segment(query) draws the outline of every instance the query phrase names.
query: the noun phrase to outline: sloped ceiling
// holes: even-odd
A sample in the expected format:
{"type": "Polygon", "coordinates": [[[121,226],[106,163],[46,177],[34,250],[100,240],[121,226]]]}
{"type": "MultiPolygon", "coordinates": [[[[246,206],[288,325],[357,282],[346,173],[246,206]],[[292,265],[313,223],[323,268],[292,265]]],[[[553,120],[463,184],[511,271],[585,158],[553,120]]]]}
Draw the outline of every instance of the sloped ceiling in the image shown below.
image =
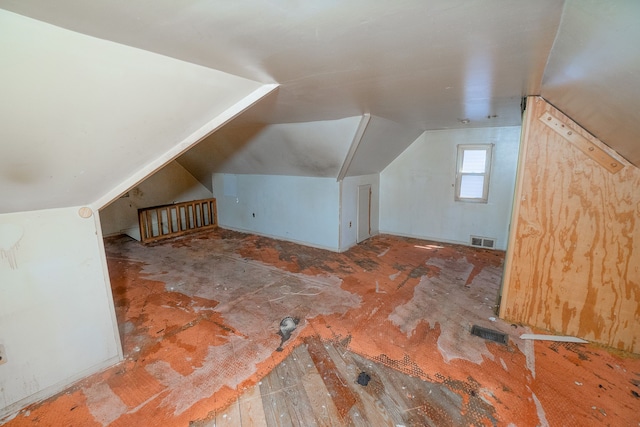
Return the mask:
{"type": "MultiPolygon", "coordinates": [[[[119,91],[121,111],[91,107],[85,111],[68,107],[63,90],[49,91],[38,101],[41,114],[49,119],[48,134],[68,134],[78,130],[74,115],[89,123],[112,113],[115,126],[122,129],[121,138],[97,138],[94,145],[112,150],[151,151],[156,147],[138,145],[143,136],[125,130],[148,127],[149,137],[158,138],[159,150],[179,140],[187,129],[216,115],[203,104],[219,96],[215,91],[199,90],[207,87],[205,73],[232,73],[234,81],[280,84],[278,91],[244,113],[200,151],[212,157],[185,156],[180,160],[196,175],[206,175],[217,168],[229,172],[297,173],[316,176],[335,172],[341,156],[349,151],[353,135],[342,135],[335,141],[333,123],[349,123],[369,114],[372,123],[358,145],[347,175],[377,170],[411,142],[412,135],[431,129],[519,125],[521,96],[541,94],[630,160],[638,162],[638,38],[637,1],[557,0],[518,1],[488,0],[405,0],[374,3],[370,0],[298,2],[286,0],[254,0],[249,3],[220,0],[142,0],[138,2],[66,0],[0,0],[1,8],[80,33],[73,36],[86,42],[105,44],[105,40],[173,58],[173,75],[160,85],[149,88],[148,76],[169,73],[164,64],[142,63],[127,65],[125,59],[99,61],[88,52],[69,58],[77,41],[60,40],[47,64],[59,72],[44,73],[45,67],[19,62],[13,72],[57,84],[66,66],[53,63],[84,59],[85,74],[109,72],[116,82],[129,67],[139,73],[129,81],[132,91],[119,91]],[[313,131],[289,154],[290,138],[307,127],[313,131]],[[198,84],[189,83],[190,68],[201,70],[198,84]],[[301,150],[315,159],[312,163],[300,158],[301,150]],[[228,147],[235,147],[244,154],[239,157],[228,147]],[[182,103],[193,108],[175,108],[182,103]]],[[[84,152],[87,138],[76,135],[65,143],[49,141],[58,153],[84,152]]],[[[12,116],[12,136],[32,130],[29,109],[12,116]]],[[[85,86],[88,94],[109,92],[100,77],[90,77],[85,86]]],[[[110,173],[104,173],[106,186],[113,184],[110,173]]],[[[96,160],[87,156],[82,163],[93,164],[96,160]]],[[[73,102],[92,106],[85,98],[73,102]]],[[[14,90],[11,99],[22,96],[14,90]]],[[[95,154],[102,159],[105,149],[95,154]]]]}
{"type": "Polygon", "coordinates": [[[337,177],[359,122],[359,117],[336,120],[319,121],[303,123],[266,125],[261,124],[234,126],[233,124],[216,132],[179,158],[178,162],[188,170],[204,185],[211,189],[211,171],[238,174],[250,174],[331,177],[337,177]]]}
{"type": "Polygon", "coordinates": [[[289,0],[254,0],[250,2],[218,0],[196,1],[152,0],[132,2],[112,1],[89,2],[82,0],[0,0],[0,7],[85,34],[158,53],[254,80],[281,84],[276,101],[254,112],[254,121],[273,124],[330,120],[369,114],[421,129],[459,127],[459,119],[470,118],[472,126],[498,126],[519,124],[519,101],[523,95],[539,93],[542,74],[559,24],[563,3],[555,0],[505,2],[501,0],[413,0],[374,2],[370,0],[293,2],[289,0]]]}
{"type": "Polygon", "coordinates": [[[212,190],[211,172],[223,173],[329,177],[337,178],[345,166],[344,177],[379,173],[420,135],[423,131],[374,116],[369,119],[365,132],[360,140],[353,141],[362,117],[352,117],[341,119],[299,123],[269,124],[245,123],[241,117],[208,137],[178,158],[178,162],[210,190],[212,190]],[[355,148],[352,157],[347,156],[353,143],[355,148]]]}
{"type": "Polygon", "coordinates": [[[0,68],[0,91],[3,100],[0,104],[0,213],[90,204],[120,185],[156,159],[192,137],[206,125],[261,88],[263,84],[171,58],[75,33],[11,13],[0,10],[0,55],[3,64],[0,68]]]}
{"type": "Polygon", "coordinates": [[[640,167],[640,1],[611,1],[582,0],[567,2],[560,27],[544,74],[541,95],[634,164],[640,167]]]}
{"type": "Polygon", "coordinates": [[[369,121],[362,137],[362,141],[358,144],[353,157],[349,163],[345,176],[353,176],[364,175],[381,172],[393,160],[398,156],[412,143],[422,134],[421,130],[397,123],[380,117],[372,116],[369,121]]]}

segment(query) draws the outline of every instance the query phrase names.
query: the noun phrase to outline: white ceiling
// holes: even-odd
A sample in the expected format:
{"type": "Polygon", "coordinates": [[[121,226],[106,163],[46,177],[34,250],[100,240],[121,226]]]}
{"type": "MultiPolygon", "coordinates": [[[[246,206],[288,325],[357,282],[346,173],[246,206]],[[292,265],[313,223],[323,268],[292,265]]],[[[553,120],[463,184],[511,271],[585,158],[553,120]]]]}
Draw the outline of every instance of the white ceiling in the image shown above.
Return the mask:
{"type": "Polygon", "coordinates": [[[557,0],[516,1],[490,0],[411,0],[397,1],[354,0],[344,1],[333,0],[311,1],[275,0],[230,1],[224,0],[179,1],[171,0],[124,1],[44,0],[0,0],[0,7],[74,31],[161,54],[257,81],[281,84],[277,100],[253,115],[268,123],[310,122],[370,114],[423,129],[447,128],[459,125],[458,119],[469,118],[474,126],[514,125],[519,123],[520,98],[527,94],[539,94],[542,75],[560,21],[563,3],[557,0]],[[486,119],[490,115],[498,115],[493,121],[486,119]]]}
{"type": "MultiPolygon", "coordinates": [[[[185,69],[164,82],[178,89],[170,94],[187,105],[193,97],[218,105],[213,93],[199,92],[207,77],[190,87],[198,94],[180,90],[180,73],[191,67],[221,71],[240,79],[222,84],[238,95],[260,84],[279,83],[279,90],[245,112],[220,134],[214,134],[198,146],[202,156],[184,155],[179,161],[195,174],[205,176],[212,170],[260,173],[333,174],[350,147],[353,133],[331,140],[342,127],[331,124],[357,122],[364,114],[372,117],[348,174],[380,171],[423,130],[452,128],[519,125],[521,97],[540,94],[638,166],[640,162],[640,52],[640,2],[629,0],[511,0],[361,0],[337,1],[253,0],[249,1],[197,0],[86,1],[82,0],[0,0],[0,8],[79,33],[73,36],[84,40],[38,41],[60,56],[24,74],[41,86],[53,82],[64,87],[79,81],[88,88],[121,78],[128,65],[136,70],[139,79],[158,74],[158,67],[140,60],[145,50],[176,60],[185,69]],[[88,58],[73,76],[51,74],[77,43],[99,43],[98,38],[134,48],[129,58],[88,58]],[[281,138],[300,134],[305,125],[315,133],[285,156],[273,155],[287,150],[281,138]],[[219,155],[228,149],[230,139],[248,157],[238,156],[239,152],[224,154],[233,163],[220,163],[219,155]],[[302,151],[317,159],[309,166],[299,162],[302,151]],[[79,71],[97,74],[90,82],[79,71]],[[260,140],[247,140],[254,131],[260,140]]],[[[130,121],[156,128],[148,137],[159,134],[178,143],[185,126],[213,119],[215,112],[205,103],[191,110],[176,109],[172,99],[144,98],[136,92],[113,101],[114,106],[132,103],[125,117],[89,109],[86,116],[104,128],[123,125],[130,121]]],[[[58,103],[40,98],[39,114],[46,118],[65,120],[37,137],[65,150],[86,145],[86,138],[76,134],[71,141],[60,142],[76,129],[68,117],[76,112],[61,109],[58,103]]],[[[33,133],[28,111],[3,116],[14,135],[33,133]]],[[[127,141],[139,150],[153,150],[155,146],[140,135],[127,141]]],[[[100,141],[107,146],[115,141],[100,141]]]]}

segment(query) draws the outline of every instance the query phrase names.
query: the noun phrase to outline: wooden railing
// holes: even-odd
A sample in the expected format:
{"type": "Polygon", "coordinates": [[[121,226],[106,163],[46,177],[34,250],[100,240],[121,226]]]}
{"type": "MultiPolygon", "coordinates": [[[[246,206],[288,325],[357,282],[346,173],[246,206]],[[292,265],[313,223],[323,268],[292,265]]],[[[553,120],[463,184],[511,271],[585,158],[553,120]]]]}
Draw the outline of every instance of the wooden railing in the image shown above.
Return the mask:
{"type": "Polygon", "coordinates": [[[217,225],[216,198],[207,199],[178,203],[167,205],[144,208],[138,210],[139,222],[141,241],[145,243],[153,242],[164,239],[183,235],[191,232],[204,230],[216,227],[217,225]]]}

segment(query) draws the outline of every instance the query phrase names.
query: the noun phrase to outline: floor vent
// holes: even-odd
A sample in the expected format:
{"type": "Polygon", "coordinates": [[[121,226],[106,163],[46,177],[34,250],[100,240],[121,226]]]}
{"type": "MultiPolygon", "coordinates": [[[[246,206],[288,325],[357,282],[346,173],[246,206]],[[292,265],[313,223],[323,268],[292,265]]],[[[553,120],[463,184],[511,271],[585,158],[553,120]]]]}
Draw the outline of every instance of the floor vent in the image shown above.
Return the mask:
{"type": "Polygon", "coordinates": [[[508,338],[507,334],[497,331],[485,328],[476,325],[472,325],[471,334],[482,338],[506,345],[508,344],[508,338]]]}
{"type": "Polygon", "coordinates": [[[495,248],[495,240],[497,239],[491,238],[481,237],[475,236],[471,236],[471,246],[491,249],[495,248]]]}

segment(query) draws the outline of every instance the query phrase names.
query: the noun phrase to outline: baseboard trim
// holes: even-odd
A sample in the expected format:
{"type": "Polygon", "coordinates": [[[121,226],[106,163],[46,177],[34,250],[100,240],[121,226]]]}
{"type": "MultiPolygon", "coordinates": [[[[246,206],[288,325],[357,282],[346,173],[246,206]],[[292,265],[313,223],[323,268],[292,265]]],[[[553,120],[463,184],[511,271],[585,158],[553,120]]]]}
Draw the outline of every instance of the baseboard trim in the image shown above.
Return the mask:
{"type": "Polygon", "coordinates": [[[277,240],[285,241],[302,245],[330,251],[333,252],[340,252],[337,247],[330,247],[309,242],[293,239],[287,238],[282,236],[272,235],[265,233],[258,232],[254,230],[243,229],[219,224],[219,227],[223,229],[239,232],[247,234],[251,234],[269,238],[277,240]]]}

